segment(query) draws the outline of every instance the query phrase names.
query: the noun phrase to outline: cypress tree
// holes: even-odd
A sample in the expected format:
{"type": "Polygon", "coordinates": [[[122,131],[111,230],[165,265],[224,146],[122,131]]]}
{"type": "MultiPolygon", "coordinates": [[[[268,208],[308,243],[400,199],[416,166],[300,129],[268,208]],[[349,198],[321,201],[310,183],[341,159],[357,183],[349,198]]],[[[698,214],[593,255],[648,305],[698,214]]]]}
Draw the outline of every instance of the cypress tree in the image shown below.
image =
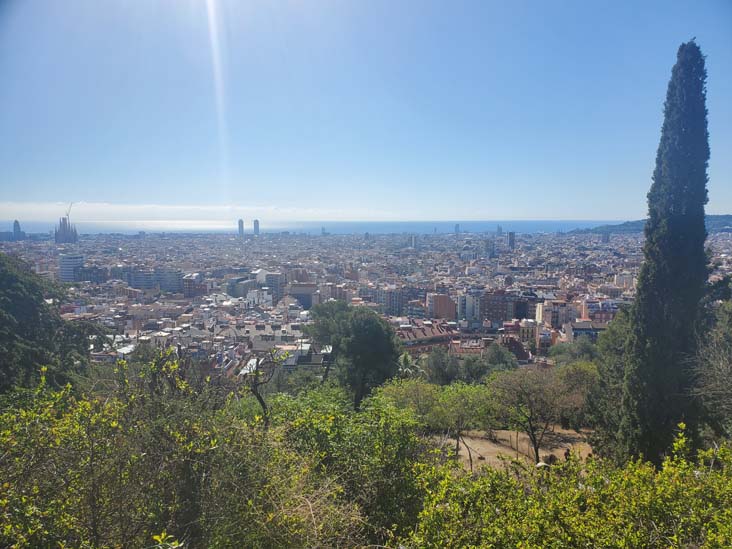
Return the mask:
{"type": "Polygon", "coordinates": [[[708,264],[705,248],[706,230],[704,220],[704,206],[707,201],[707,168],[709,156],[706,105],[706,72],[704,58],[698,45],[693,40],[680,45],[668,87],[664,112],[664,119],[648,201],[649,213],[645,228],[644,261],[639,274],[636,299],[631,312],[632,331],[628,343],[622,402],[622,413],[618,439],[627,458],[642,456],[658,465],[671,445],[678,422],[685,421],[693,431],[696,418],[695,406],[690,396],[691,379],[690,362],[696,348],[696,330],[700,317],[700,306],[708,276],[708,264]]]}

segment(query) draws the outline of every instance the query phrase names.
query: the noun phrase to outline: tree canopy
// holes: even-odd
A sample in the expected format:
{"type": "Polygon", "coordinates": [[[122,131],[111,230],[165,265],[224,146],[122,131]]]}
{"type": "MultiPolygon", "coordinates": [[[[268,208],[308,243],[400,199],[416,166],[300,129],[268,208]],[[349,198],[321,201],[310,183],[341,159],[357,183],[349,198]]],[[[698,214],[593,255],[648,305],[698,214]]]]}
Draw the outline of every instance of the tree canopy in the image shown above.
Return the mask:
{"type": "Polygon", "coordinates": [[[63,385],[71,372],[80,370],[85,366],[89,355],[90,335],[100,331],[87,324],[64,322],[58,313],[58,305],[63,295],[63,289],[32,272],[27,264],[15,257],[0,253],[0,394],[16,386],[31,387],[39,380],[41,367],[45,367],[48,382],[57,386],[63,385]]]}
{"type": "Polygon", "coordinates": [[[697,328],[700,317],[700,304],[705,292],[708,270],[705,242],[704,207],[707,201],[707,167],[709,156],[706,101],[706,73],[704,57],[694,40],[680,45],[666,95],[664,119],[648,201],[649,218],[645,228],[644,260],[638,278],[636,298],[631,313],[631,336],[629,340],[618,441],[627,456],[643,456],[660,466],[663,456],[670,448],[676,424],[682,420],[686,421],[692,434],[696,433],[698,411],[690,395],[693,379],[690,369],[690,359],[695,355],[697,328]]]}

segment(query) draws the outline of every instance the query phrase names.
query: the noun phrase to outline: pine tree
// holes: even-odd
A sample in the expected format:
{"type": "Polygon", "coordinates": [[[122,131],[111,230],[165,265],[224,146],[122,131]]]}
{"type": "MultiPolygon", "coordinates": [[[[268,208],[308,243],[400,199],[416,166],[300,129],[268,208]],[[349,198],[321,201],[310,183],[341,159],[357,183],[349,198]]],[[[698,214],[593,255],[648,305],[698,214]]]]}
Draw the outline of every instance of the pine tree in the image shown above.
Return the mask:
{"type": "Polygon", "coordinates": [[[645,229],[644,261],[639,274],[636,299],[631,313],[632,331],[629,342],[622,402],[622,414],[619,440],[627,457],[643,456],[658,465],[671,445],[677,423],[682,420],[693,427],[696,414],[690,394],[691,381],[690,358],[695,352],[696,329],[699,319],[700,305],[708,275],[708,264],[705,249],[706,230],[704,222],[704,206],[707,201],[707,169],[709,154],[706,106],[706,73],[704,57],[694,40],[680,45],[667,92],[663,124],[652,185],[648,194],[649,217],[645,229]]]}

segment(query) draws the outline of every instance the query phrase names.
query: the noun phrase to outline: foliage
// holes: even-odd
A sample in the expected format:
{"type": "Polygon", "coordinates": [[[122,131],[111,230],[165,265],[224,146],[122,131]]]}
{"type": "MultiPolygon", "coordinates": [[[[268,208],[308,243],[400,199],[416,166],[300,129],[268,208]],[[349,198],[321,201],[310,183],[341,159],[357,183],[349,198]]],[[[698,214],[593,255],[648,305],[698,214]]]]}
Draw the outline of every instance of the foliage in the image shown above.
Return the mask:
{"type": "Polygon", "coordinates": [[[457,358],[449,353],[444,347],[436,347],[427,355],[426,360],[425,368],[428,380],[433,383],[440,385],[447,385],[460,378],[460,366],[457,358]]]}
{"type": "Polygon", "coordinates": [[[494,342],[487,348],[484,360],[489,366],[487,373],[497,371],[517,369],[518,362],[514,354],[512,353],[504,346],[494,342]]]}
{"type": "Polygon", "coordinates": [[[99,331],[87,324],[78,322],[65,322],[58,313],[57,304],[63,296],[63,290],[32,272],[27,264],[15,257],[0,253],[0,394],[15,386],[32,387],[37,383],[41,366],[47,368],[46,374],[47,382],[58,387],[62,386],[68,381],[70,372],[82,370],[89,356],[89,336],[99,331]]]}
{"type": "MultiPolygon", "coordinates": [[[[561,547],[627,546],[637,547],[728,546],[732,540],[732,452],[726,445],[690,461],[690,442],[681,430],[674,445],[675,456],[666,459],[660,471],[639,460],[621,468],[606,460],[570,461],[543,471],[517,461],[505,469],[481,469],[473,475],[443,460],[421,433],[449,430],[459,438],[462,430],[492,425],[497,405],[509,402],[497,391],[506,380],[519,379],[531,399],[541,398],[546,387],[555,389],[553,415],[565,413],[570,394],[585,390],[594,370],[581,362],[547,371],[523,369],[497,373],[489,385],[456,383],[442,387],[417,379],[397,379],[380,388],[355,412],[347,390],[327,384],[295,395],[269,395],[271,426],[264,430],[261,409],[248,390],[216,377],[167,351],[145,365],[118,364],[115,370],[99,378],[93,393],[50,389],[44,382],[31,393],[11,393],[0,413],[0,547],[322,547],[400,544],[406,547],[482,546],[561,547]]],[[[515,395],[516,383],[505,385],[515,395]]]]}
{"type": "Polygon", "coordinates": [[[322,376],[321,366],[304,366],[298,365],[294,370],[289,371],[285,368],[280,367],[275,370],[272,379],[262,389],[262,393],[267,395],[279,393],[286,393],[294,395],[314,389],[321,384],[322,376]]]}
{"type": "Polygon", "coordinates": [[[626,456],[621,452],[618,437],[621,418],[621,404],[627,354],[627,346],[631,328],[630,317],[627,309],[621,309],[605,331],[598,337],[598,381],[588,398],[588,411],[593,429],[590,440],[593,449],[597,454],[620,461],[626,456]]]}
{"type": "Polygon", "coordinates": [[[440,385],[446,385],[458,381],[466,383],[481,383],[491,372],[515,369],[518,365],[516,357],[506,348],[494,342],[488,346],[483,356],[470,355],[462,359],[450,354],[444,347],[437,347],[427,356],[425,369],[428,381],[440,385]]]}
{"type": "Polygon", "coordinates": [[[340,389],[326,387],[296,397],[281,395],[273,404],[273,423],[284,428],[286,442],[302,455],[312,456],[318,462],[317,471],[338,478],[344,490],[345,499],[358,505],[365,518],[365,527],[370,539],[375,542],[384,538],[388,531],[405,532],[415,524],[423,496],[418,480],[418,464],[429,458],[426,445],[417,432],[418,423],[410,410],[400,408],[379,393],[366,400],[360,411],[352,411],[346,396],[340,389]]]}
{"type": "Polygon", "coordinates": [[[655,548],[678,547],[729,547],[732,543],[732,452],[729,447],[703,453],[694,463],[684,456],[687,443],[681,436],[677,441],[677,455],[666,458],[658,472],[649,462],[632,461],[622,468],[597,458],[582,462],[572,456],[569,461],[547,468],[532,468],[515,461],[506,469],[483,468],[476,476],[459,470],[436,467],[426,470],[423,480],[428,495],[416,529],[400,542],[406,547],[509,547],[536,548],[641,547],[655,548]]]}
{"type": "Polygon", "coordinates": [[[651,189],[648,194],[649,219],[645,227],[644,261],[639,274],[636,299],[631,312],[632,334],[629,341],[622,401],[622,413],[618,439],[625,456],[644,456],[659,466],[663,456],[670,448],[676,423],[682,419],[690,423],[690,431],[693,439],[698,416],[694,400],[690,396],[692,381],[689,364],[696,347],[696,328],[700,319],[700,303],[704,295],[708,272],[705,244],[704,206],[707,201],[707,168],[709,152],[705,98],[706,73],[703,54],[693,40],[680,46],[666,96],[665,113],[651,189]]]}
{"type": "Polygon", "coordinates": [[[276,436],[267,437],[260,421],[245,421],[235,413],[236,392],[221,379],[212,379],[167,353],[140,369],[120,362],[114,375],[99,381],[104,393],[75,396],[69,387],[57,392],[40,385],[32,399],[1,411],[0,417],[0,479],[0,546],[33,547],[62,546],[87,547],[148,546],[155,535],[173,547],[176,539],[190,547],[242,546],[287,546],[314,547],[360,543],[361,519],[357,507],[341,498],[342,489],[335,480],[313,473],[312,458],[295,453],[276,436]]]}
{"type": "Polygon", "coordinates": [[[530,439],[534,451],[536,463],[540,461],[540,447],[546,434],[555,422],[559,419],[562,394],[554,370],[543,370],[535,368],[524,368],[513,371],[501,372],[490,381],[490,386],[494,394],[499,407],[499,416],[510,426],[525,433],[530,439]]]}
{"type": "Polygon", "coordinates": [[[371,390],[397,374],[397,361],[399,354],[399,349],[395,334],[387,322],[372,311],[365,308],[354,308],[348,319],[346,335],[344,335],[341,344],[346,359],[340,372],[344,385],[350,389],[354,396],[354,405],[357,410],[362,400],[371,390]]]}
{"type": "Polygon", "coordinates": [[[725,302],[717,309],[715,325],[701,345],[696,359],[697,366],[695,383],[693,392],[703,405],[704,417],[716,434],[727,438],[732,437],[732,373],[732,302],[725,302]]]}
{"type": "Polygon", "coordinates": [[[599,376],[597,366],[591,362],[574,362],[557,368],[554,374],[561,394],[561,399],[558,403],[559,419],[562,427],[578,430],[591,424],[589,401],[598,384],[599,376]]]}
{"type": "Polygon", "coordinates": [[[528,367],[496,374],[488,383],[497,407],[498,417],[512,428],[522,431],[527,435],[532,445],[536,462],[540,461],[540,448],[547,432],[553,428],[554,423],[558,422],[578,430],[588,424],[588,399],[597,383],[598,375],[595,366],[590,363],[575,362],[564,366],[547,369],[528,367]]]}
{"type": "MultiPolygon", "coordinates": [[[[470,385],[459,382],[443,387],[440,393],[435,408],[430,417],[434,427],[443,430],[448,434],[452,433],[455,443],[455,454],[458,454],[462,437],[466,430],[480,428],[488,429],[495,424],[495,408],[491,393],[485,385],[470,385]]],[[[472,470],[472,454],[470,448],[466,445],[470,461],[470,465],[472,470]]]]}
{"type": "MultiPolygon", "coordinates": [[[[470,384],[457,382],[443,387],[420,380],[400,380],[384,385],[379,392],[379,396],[391,402],[399,408],[410,410],[419,421],[420,425],[429,433],[438,433],[455,440],[455,456],[459,451],[460,445],[464,432],[471,429],[490,429],[495,423],[495,403],[489,388],[484,385],[470,384]]],[[[469,458],[472,466],[472,454],[468,448],[469,458]]]]}
{"type": "Polygon", "coordinates": [[[410,410],[418,421],[421,427],[428,431],[433,431],[440,428],[435,421],[435,411],[438,406],[443,387],[418,379],[395,380],[382,386],[378,393],[380,397],[391,401],[397,408],[410,410]]]}
{"type": "MultiPolygon", "coordinates": [[[[399,343],[393,330],[388,323],[371,310],[361,307],[351,307],[341,301],[330,301],[313,308],[313,325],[309,330],[317,343],[333,345],[333,358],[339,365],[339,379],[343,385],[349,388],[353,395],[356,410],[372,389],[398,374],[399,343]]],[[[329,374],[326,370],[324,382],[329,374]]]]}
{"type": "Polygon", "coordinates": [[[417,379],[426,377],[426,372],[421,368],[419,360],[413,358],[409,353],[405,351],[399,356],[398,363],[398,377],[402,379],[417,379]]]}
{"type": "Polygon", "coordinates": [[[598,356],[598,352],[597,347],[588,336],[581,336],[571,343],[565,342],[559,343],[551,347],[548,354],[554,360],[555,364],[560,365],[581,361],[586,362],[590,362],[596,360],[598,356]]]}

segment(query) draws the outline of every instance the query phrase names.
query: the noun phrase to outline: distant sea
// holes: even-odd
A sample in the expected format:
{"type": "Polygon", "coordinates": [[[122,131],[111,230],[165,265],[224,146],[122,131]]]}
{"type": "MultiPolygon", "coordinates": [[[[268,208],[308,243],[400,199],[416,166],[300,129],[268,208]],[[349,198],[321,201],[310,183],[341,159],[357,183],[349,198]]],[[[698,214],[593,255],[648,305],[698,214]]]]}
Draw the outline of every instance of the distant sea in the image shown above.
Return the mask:
{"type": "MultiPolygon", "coordinates": [[[[567,232],[577,229],[586,229],[608,224],[621,223],[616,220],[495,220],[473,221],[362,221],[284,222],[268,224],[266,219],[260,219],[262,233],[288,232],[318,235],[323,229],[329,234],[438,234],[453,233],[457,224],[461,233],[488,233],[495,232],[499,224],[504,232],[513,232],[527,234],[567,232]]],[[[93,223],[74,222],[80,234],[107,234],[111,233],[134,234],[143,231],[150,233],[237,233],[236,221],[233,221],[230,228],[220,223],[213,227],[203,220],[198,228],[195,221],[187,221],[185,230],[180,228],[173,220],[168,228],[164,222],[157,221],[154,226],[147,226],[143,223],[97,225],[93,223]]],[[[53,230],[53,224],[48,222],[25,222],[21,221],[22,229],[29,233],[47,233],[53,230]]],[[[12,221],[0,221],[0,231],[12,230],[12,221]]],[[[245,220],[246,233],[251,233],[251,220],[245,220]]]]}
{"type": "Polygon", "coordinates": [[[589,220],[501,220],[497,221],[414,221],[392,222],[329,222],[317,223],[311,222],[294,225],[290,230],[315,234],[323,229],[332,234],[356,234],[360,233],[381,234],[437,234],[454,233],[457,224],[460,232],[475,233],[486,233],[495,232],[500,224],[503,232],[530,233],[545,233],[568,232],[576,229],[591,228],[607,224],[617,223],[617,221],[589,220]]]}

